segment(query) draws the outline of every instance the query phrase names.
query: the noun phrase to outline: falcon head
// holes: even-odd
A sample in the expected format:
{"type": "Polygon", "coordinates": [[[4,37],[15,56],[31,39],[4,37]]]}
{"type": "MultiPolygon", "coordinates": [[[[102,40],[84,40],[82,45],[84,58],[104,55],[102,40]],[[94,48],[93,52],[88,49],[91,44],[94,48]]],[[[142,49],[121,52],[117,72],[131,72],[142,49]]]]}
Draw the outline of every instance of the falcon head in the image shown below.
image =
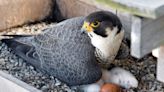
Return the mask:
{"type": "Polygon", "coordinates": [[[101,59],[103,59],[105,61],[110,61],[109,59],[113,60],[117,54],[118,51],[124,35],[124,33],[121,22],[118,17],[114,14],[108,11],[97,11],[99,12],[94,12],[90,14],[87,16],[86,17],[83,24],[82,29],[83,30],[86,32],[91,39],[91,41],[92,45],[96,47],[101,54],[101,59]]]}
{"type": "Polygon", "coordinates": [[[110,35],[108,31],[117,31],[116,34],[116,35],[119,34],[122,29],[122,25],[118,17],[112,13],[108,11],[100,11],[92,13],[86,17],[82,28],[88,33],[90,34],[90,33],[94,32],[95,34],[105,38],[106,37],[108,37],[110,35]],[[114,29],[118,28],[117,29],[117,30],[114,29]]]}

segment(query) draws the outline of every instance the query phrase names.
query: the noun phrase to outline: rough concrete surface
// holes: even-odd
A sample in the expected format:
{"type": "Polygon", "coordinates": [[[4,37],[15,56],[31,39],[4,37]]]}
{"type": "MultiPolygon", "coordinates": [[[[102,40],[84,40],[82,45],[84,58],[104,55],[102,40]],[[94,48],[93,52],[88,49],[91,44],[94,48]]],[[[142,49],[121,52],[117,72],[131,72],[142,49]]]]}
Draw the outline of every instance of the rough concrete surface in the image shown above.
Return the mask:
{"type": "Polygon", "coordinates": [[[15,26],[16,26],[26,23],[31,22],[38,21],[45,18],[51,11],[52,4],[52,0],[0,0],[0,30],[1,30],[15,26]]]}

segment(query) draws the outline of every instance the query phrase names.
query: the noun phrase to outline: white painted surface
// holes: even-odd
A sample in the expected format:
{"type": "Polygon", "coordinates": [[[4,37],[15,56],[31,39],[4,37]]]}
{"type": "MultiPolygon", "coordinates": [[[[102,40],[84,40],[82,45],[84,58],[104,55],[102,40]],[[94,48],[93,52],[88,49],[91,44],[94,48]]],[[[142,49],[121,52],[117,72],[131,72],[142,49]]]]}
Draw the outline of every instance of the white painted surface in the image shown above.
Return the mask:
{"type": "Polygon", "coordinates": [[[154,49],[152,51],[152,55],[157,58],[159,57],[159,48],[154,49]]]}
{"type": "MultiPolygon", "coordinates": [[[[120,4],[129,8],[130,9],[134,9],[141,13],[145,14],[143,15],[148,15],[143,17],[148,17],[149,15],[149,17],[154,19],[164,15],[164,10],[163,12],[164,6],[164,0],[110,0],[116,3],[120,4]]],[[[142,16],[141,14],[140,16],[142,16]]]]}
{"type": "Polygon", "coordinates": [[[154,10],[152,9],[156,10],[155,9],[160,7],[164,5],[164,0],[112,0],[112,1],[120,3],[126,5],[130,7],[133,7],[131,6],[138,8],[146,8],[149,9],[147,8],[154,10]]]}
{"type": "Polygon", "coordinates": [[[138,58],[141,58],[147,54],[152,52],[153,49],[157,48],[162,45],[164,45],[164,16],[154,20],[153,19],[149,19],[137,17],[134,16],[132,19],[132,24],[131,28],[132,26],[131,35],[131,55],[138,58]]]}
{"type": "Polygon", "coordinates": [[[10,75],[5,73],[2,71],[0,71],[0,92],[41,92],[41,91],[23,82],[17,79],[10,75]]]}
{"type": "Polygon", "coordinates": [[[157,65],[157,79],[162,82],[164,82],[164,46],[161,46],[159,49],[159,55],[157,65]]]}

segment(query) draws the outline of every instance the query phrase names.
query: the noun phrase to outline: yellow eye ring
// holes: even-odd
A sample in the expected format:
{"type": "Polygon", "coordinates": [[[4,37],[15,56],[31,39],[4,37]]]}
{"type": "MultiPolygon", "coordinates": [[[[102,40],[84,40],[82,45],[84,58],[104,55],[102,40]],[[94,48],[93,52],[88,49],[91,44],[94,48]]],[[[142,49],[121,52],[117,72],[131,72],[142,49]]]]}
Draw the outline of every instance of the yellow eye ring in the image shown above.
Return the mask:
{"type": "Polygon", "coordinates": [[[101,24],[100,23],[99,21],[94,21],[96,22],[92,22],[91,25],[93,27],[97,27],[101,24]]]}

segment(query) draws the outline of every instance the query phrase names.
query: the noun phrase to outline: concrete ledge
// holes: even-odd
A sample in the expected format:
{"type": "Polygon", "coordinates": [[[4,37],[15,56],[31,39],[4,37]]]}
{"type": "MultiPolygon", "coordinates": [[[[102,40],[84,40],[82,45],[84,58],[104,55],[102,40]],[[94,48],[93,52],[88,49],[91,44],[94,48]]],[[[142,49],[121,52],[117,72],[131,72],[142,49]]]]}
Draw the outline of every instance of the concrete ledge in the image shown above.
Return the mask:
{"type": "Polygon", "coordinates": [[[0,92],[43,92],[25,83],[10,75],[5,73],[2,71],[0,71],[0,82],[1,80],[0,85],[0,92]]]}
{"type": "Polygon", "coordinates": [[[0,0],[0,30],[4,30],[4,29],[19,25],[30,22],[38,21],[45,18],[47,16],[48,16],[51,10],[52,4],[52,0],[0,0]]]}

